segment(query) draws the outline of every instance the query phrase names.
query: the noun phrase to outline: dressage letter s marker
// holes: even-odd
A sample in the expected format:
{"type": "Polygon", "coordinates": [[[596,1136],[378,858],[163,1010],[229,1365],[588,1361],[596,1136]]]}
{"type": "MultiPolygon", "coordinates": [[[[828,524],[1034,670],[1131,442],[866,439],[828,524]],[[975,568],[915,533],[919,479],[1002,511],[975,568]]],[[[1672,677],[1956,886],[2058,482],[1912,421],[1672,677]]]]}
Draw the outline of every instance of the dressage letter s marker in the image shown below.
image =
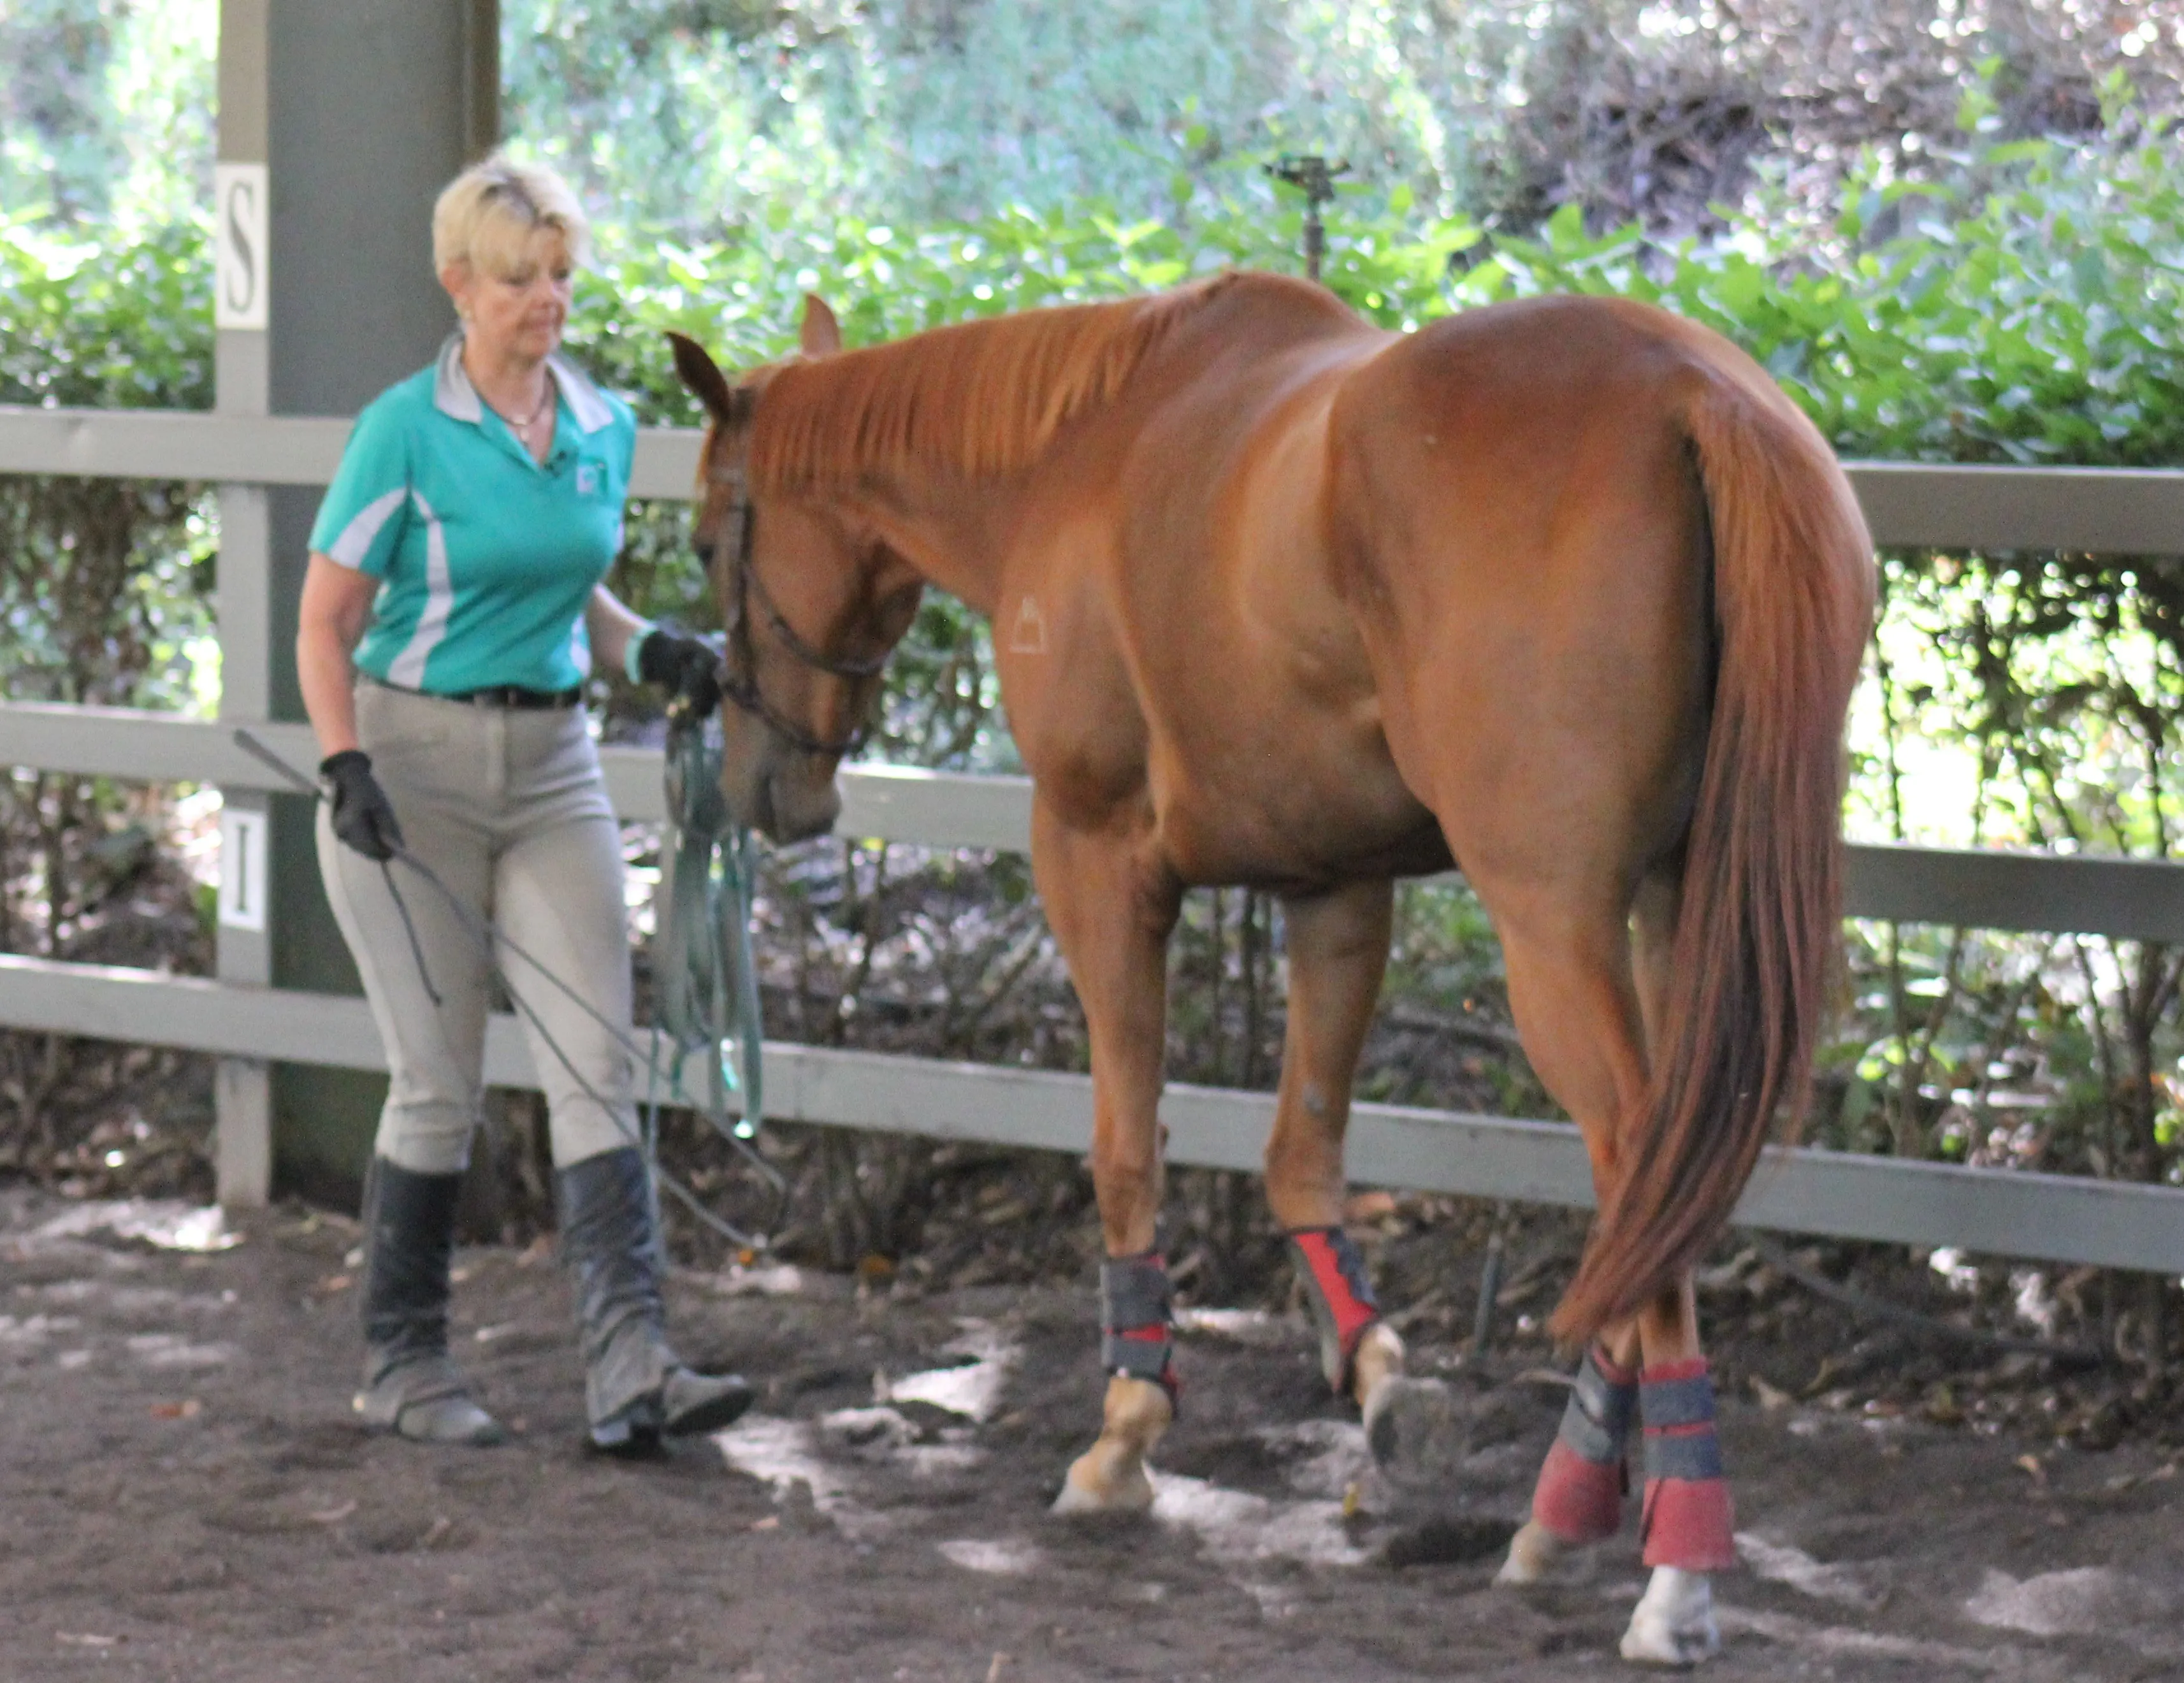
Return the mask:
{"type": "Polygon", "coordinates": [[[251,184],[244,181],[231,183],[226,209],[230,238],[237,261],[229,266],[226,277],[226,300],[229,312],[238,315],[248,314],[254,299],[254,248],[243,216],[252,203],[251,184]]]}
{"type": "Polygon", "coordinates": [[[216,327],[224,330],[263,331],[268,326],[267,268],[268,170],[264,163],[225,163],[215,164],[216,246],[214,314],[216,327]]]}

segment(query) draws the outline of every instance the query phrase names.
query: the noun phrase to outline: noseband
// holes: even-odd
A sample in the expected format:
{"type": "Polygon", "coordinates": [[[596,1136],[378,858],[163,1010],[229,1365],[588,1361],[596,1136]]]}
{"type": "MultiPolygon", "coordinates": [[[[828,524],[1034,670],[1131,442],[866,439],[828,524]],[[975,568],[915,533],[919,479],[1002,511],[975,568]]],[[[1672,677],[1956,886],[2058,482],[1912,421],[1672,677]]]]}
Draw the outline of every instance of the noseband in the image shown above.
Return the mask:
{"type": "Polygon", "coordinates": [[[815,757],[839,759],[861,745],[869,731],[861,722],[839,739],[818,737],[772,704],[760,690],[749,608],[755,596],[775,639],[800,665],[845,680],[860,681],[875,677],[885,666],[889,651],[866,659],[838,658],[814,647],[791,626],[753,565],[755,517],[744,476],[739,470],[710,473],[710,482],[732,489],[738,532],[732,568],[732,610],[727,615],[727,649],[716,678],[723,698],[759,721],[790,748],[815,757]]]}

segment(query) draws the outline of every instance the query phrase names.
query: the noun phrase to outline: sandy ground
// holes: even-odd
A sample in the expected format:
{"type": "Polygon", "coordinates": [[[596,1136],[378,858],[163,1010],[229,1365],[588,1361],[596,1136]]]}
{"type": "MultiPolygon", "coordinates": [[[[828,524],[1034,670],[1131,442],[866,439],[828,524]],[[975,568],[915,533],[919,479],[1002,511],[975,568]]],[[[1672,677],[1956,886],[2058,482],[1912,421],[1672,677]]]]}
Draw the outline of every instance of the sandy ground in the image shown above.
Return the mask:
{"type": "MultiPolygon", "coordinates": [[[[1357,1424],[1325,1395],[1303,1325],[1262,1314],[1204,1315],[1186,1334],[1184,1416],[1163,1447],[1155,1514],[1129,1522],[1063,1522],[1045,1508],[1097,1416],[1092,1294],[978,1289],[905,1303],[793,1269],[677,1279],[674,1310],[687,1354],[738,1367],[761,1385],[759,1408],[732,1431],[636,1466],[586,1456],[565,1285],[543,1250],[465,1252],[457,1301],[460,1347],[485,1397],[521,1434],[499,1451],[434,1452],[361,1433],[347,1411],[356,1351],[348,1223],[290,1211],[250,1221],[228,1249],[172,1250],[116,1227],[172,1240],[178,1210],[75,1204],[18,1190],[0,1200],[0,1679],[465,1680],[471,1679],[944,1680],[1556,1678],[1627,1675],[1613,1648],[1641,1580],[1631,1539],[1603,1547],[1553,1587],[1514,1595],[1488,1584],[1561,1406],[1552,1376],[1508,1362],[1474,1372],[1448,1350],[1416,1352],[1447,1379],[1446,1418],[1397,1485],[1373,1469],[1357,1424]]],[[[1724,1414],[1747,1565],[1716,1584],[1727,1647],[1710,1678],[2184,1679],[2184,1479],[2143,1444],[2098,1455],[1898,1418],[1730,1402],[1724,1414]]]]}

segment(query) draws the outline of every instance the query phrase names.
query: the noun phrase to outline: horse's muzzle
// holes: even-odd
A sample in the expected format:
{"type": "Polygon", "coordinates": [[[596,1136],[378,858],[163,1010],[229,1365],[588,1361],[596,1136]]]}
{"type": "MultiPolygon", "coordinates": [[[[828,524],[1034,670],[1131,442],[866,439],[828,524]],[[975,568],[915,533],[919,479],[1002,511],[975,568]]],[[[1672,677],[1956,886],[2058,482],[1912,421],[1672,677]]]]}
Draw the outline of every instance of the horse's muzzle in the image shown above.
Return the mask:
{"type": "Polygon", "coordinates": [[[831,832],[840,813],[841,798],[833,777],[805,779],[776,772],[756,778],[749,792],[748,807],[736,791],[728,791],[729,805],[743,821],[777,845],[790,844],[831,832]]]}

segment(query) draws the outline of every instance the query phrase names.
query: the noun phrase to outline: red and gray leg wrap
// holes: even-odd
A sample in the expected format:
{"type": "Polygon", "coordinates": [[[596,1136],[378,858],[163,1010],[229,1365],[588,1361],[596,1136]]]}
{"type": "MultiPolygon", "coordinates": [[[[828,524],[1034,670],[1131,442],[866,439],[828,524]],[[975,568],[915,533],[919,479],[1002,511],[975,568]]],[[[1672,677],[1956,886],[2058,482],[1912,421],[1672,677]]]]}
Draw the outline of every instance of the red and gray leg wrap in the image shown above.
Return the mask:
{"type": "Polygon", "coordinates": [[[1732,1507],[1716,1430],[1714,1396],[1705,1358],[1698,1357],[1646,1368],[1641,1376],[1646,1479],[1642,1530],[1645,1565],[1698,1571],[1724,1570],[1736,1563],[1732,1507]]]}
{"type": "Polygon", "coordinates": [[[1560,1541],[1573,1545],[1590,1544],[1613,1537],[1620,1528],[1623,1500],[1629,1489],[1626,1449],[1639,1407],[1639,1375],[1614,1363],[1596,1344],[1588,1349],[1578,1369],[1555,1442],[1551,1448],[1536,1485],[1532,1507],[1532,1519],[1560,1541]]]}
{"type": "Polygon", "coordinates": [[[1348,1390],[1355,1354],[1364,1331],[1382,1318],[1361,1251],[1340,1226],[1331,1226],[1291,1230],[1286,1236],[1295,1250],[1319,1336],[1321,1366],[1329,1383],[1339,1395],[1348,1390]]]}
{"type": "Polygon", "coordinates": [[[1163,1256],[1156,1250],[1132,1256],[1104,1259],[1101,1270],[1102,1366],[1108,1374],[1130,1376],[1159,1384],[1167,1392],[1172,1406],[1178,1402],[1179,1386],[1173,1368],[1173,1291],[1163,1256]]]}

